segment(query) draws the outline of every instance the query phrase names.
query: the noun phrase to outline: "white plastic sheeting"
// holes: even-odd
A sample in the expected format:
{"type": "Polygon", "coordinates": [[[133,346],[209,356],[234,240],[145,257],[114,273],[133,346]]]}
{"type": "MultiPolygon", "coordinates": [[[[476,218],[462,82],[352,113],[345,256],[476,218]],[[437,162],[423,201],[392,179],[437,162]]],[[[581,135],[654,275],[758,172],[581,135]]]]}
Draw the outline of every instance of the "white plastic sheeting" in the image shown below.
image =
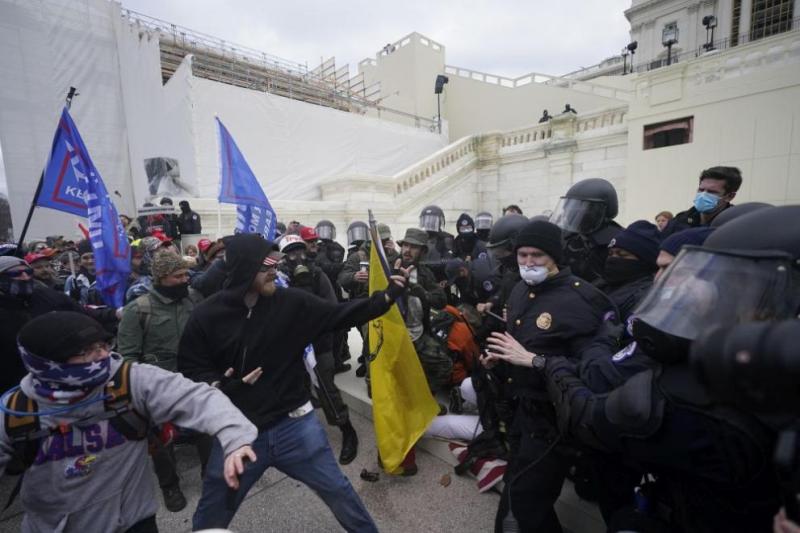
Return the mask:
{"type": "MultiPolygon", "coordinates": [[[[426,131],[193,77],[188,57],[166,85],[162,87],[157,37],[121,18],[120,5],[106,0],[0,0],[0,109],[0,134],[15,232],[20,231],[49,149],[64,96],[71,85],[77,87],[80,94],[74,101],[72,115],[97,166],[120,212],[130,214],[148,198],[144,159],[155,157],[177,158],[187,197],[216,198],[219,178],[217,141],[213,118],[215,114],[226,124],[271,199],[318,200],[320,181],[345,174],[393,174],[447,144],[445,138],[426,131]]],[[[28,237],[33,238],[56,233],[75,235],[78,219],[50,210],[37,208],[28,237]]]]}
{"type": "MultiPolygon", "coordinates": [[[[98,168],[121,213],[128,212],[133,206],[126,132],[126,122],[120,95],[119,66],[112,23],[120,14],[118,4],[95,0],[0,0],[0,70],[3,74],[0,86],[0,142],[2,146],[14,227],[17,235],[21,229],[43,167],[46,161],[64,99],[70,86],[76,86],[80,94],[75,97],[71,113],[98,168]]],[[[33,219],[29,237],[39,237],[57,233],[74,236],[78,231],[76,217],[40,208],[33,219]]]]}

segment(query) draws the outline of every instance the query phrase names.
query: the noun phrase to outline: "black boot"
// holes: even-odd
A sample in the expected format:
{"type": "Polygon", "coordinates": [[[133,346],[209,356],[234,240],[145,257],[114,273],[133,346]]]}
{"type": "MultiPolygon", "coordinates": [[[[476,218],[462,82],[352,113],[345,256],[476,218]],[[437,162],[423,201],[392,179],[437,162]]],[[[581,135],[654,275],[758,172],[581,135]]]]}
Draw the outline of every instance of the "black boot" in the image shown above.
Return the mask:
{"type": "Polygon", "coordinates": [[[187,505],[187,501],[181,490],[179,484],[168,487],[162,487],[162,492],[166,508],[171,512],[178,512],[184,509],[187,505]]]}
{"type": "Polygon", "coordinates": [[[349,421],[340,426],[343,436],[342,447],[339,458],[339,463],[343,465],[351,463],[357,455],[358,447],[358,438],[355,429],[349,421]]]}

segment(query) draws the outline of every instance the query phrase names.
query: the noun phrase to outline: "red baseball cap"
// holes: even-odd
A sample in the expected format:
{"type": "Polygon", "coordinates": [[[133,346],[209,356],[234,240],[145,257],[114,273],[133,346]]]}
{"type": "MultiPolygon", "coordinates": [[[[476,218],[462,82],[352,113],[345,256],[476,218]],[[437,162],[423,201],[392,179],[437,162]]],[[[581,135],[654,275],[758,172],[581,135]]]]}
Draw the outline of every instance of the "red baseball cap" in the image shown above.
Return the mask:
{"type": "Polygon", "coordinates": [[[24,260],[29,264],[42,259],[50,259],[54,255],[55,251],[50,248],[45,248],[37,252],[32,252],[25,255],[24,260]]]}
{"type": "Polygon", "coordinates": [[[204,253],[211,247],[212,243],[213,242],[209,239],[205,238],[198,240],[197,247],[199,251],[204,253]]]}
{"type": "Polygon", "coordinates": [[[301,238],[305,241],[316,241],[320,239],[314,228],[306,226],[302,226],[300,230],[300,234],[301,238]]]}

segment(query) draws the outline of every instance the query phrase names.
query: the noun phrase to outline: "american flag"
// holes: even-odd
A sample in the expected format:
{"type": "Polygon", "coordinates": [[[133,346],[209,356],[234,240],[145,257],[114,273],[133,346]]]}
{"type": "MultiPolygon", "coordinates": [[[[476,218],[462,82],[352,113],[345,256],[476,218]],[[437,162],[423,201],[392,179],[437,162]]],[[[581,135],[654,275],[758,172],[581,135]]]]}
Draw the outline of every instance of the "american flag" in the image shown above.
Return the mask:
{"type": "Polygon", "coordinates": [[[23,346],[19,345],[20,354],[24,365],[32,377],[32,381],[38,394],[55,401],[69,401],[83,397],[88,391],[106,382],[109,378],[111,357],[109,357],[90,363],[73,364],[61,363],[40,357],[26,350],[23,346]]]}

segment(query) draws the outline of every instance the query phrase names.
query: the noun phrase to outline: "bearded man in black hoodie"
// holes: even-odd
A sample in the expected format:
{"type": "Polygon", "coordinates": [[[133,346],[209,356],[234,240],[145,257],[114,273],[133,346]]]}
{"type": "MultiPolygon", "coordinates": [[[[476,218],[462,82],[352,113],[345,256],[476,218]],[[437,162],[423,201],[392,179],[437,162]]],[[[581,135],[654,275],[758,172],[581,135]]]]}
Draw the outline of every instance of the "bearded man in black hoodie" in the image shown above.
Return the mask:
{"type": "Polygon", "coordinates": [[[272,250],[272,243],[254,234],[241,234],[225,239],[228,277],[224,288],[196,307],[184,330],[179,347],[178,370],[191,379],[218,385],[260,431],[253,445],[255,455],[241,476],[238,491],[230,495],[223,476],[223,455],[219,443],[215,442],[208,464],[201,498],[193,518],[193,529],[226,528],[252,485],[271,466],[304,483],[317,493],[329,507],[343,528],[349,531],[371,532],[378,530],[349,481],[340,470],[322,427],[312,410],[309,388],[305,385],[304,348],[324,333],[352,327],[382,315],[403,292],[407,275],[393,276],[387,291],[377,291],[369,298],[334,304],[299,289],[275,287],[276,265],[283,255],[272,250]]]}

